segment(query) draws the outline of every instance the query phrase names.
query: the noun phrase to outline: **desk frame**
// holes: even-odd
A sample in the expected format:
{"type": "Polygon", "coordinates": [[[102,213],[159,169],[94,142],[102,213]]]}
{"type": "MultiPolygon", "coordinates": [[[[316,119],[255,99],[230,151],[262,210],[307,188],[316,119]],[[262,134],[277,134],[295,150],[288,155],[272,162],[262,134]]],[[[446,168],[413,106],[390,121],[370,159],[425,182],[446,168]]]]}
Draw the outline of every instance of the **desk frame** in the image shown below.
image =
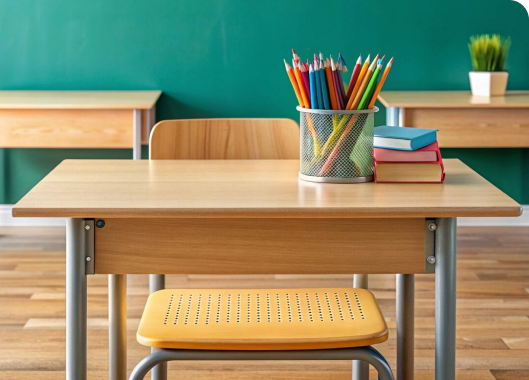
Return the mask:
{"type": "MultiPolygon", "coordinates": [[[[87,286],[86,276],[94,266],[95,235],[93,219],[67,218],[67,312],[66,316],[67,326],[66,379],[71,380],[87,380],[87,286]]],[[[436,317],[436,352],[435,357],[436,363],[435,376],[436,380],[454,380],[455,376],[456,256],[456,218],[438,218],[434,227],[434,249],[436,278],[435,283],[436,317]]],[[[413,294],[414,274],[398,274],[397,287],[397,329],[398,349],[402,350],[398,355],[398,380],[413,380],[413,294]]],[[[110,275],[113,280],[109,283],[112,291],[110,299],[110,337],[114,340],[113,353],[115,362],[111,364],[111,379],[122,380],[126,378],[126,275],[110,275]]]]}

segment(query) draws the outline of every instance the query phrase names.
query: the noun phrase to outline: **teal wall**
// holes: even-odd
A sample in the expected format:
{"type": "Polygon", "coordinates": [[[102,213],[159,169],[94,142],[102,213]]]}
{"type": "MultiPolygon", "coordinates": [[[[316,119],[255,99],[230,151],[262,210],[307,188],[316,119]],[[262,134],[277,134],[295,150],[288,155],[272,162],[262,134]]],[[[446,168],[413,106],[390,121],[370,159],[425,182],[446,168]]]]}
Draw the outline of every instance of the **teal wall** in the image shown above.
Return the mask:
{"type": "MultiPolygon", "coordinates": [[[[287,117],[296,119],[295,100],[281,60],[289,57],[293,46],[303,58],[321,49],[325,55],[341,52],[351,66],[359,53],[381,53],[396,57],[385,90],[467,90],[470,65],[466,43],[470,35],[480,33],[498,33],[512,36],[513,44],[508,62],[510,89],[529,89],[529,18],[521,4],[507,0],[385,0],[375,1],[211,0],[199,1],[165,0],[15,0],[0,2],[0,89],[100,90],[159,89],[165,92],[158,104],[157,118],[238,117],[287,117]]],[[[0,203],[14,203],[48,172],[64,158],[129,158],[132,152],[126,150],[45,150],[16,149],[0,151],[0,168],[5,168],[0,177],[0,203]]],[[[451,149],[442,151],[446,157],[459,157],[520,202],[529,203],[528,181],[529,173],[527,149],[451,149]]],[[[384,123],[384,111],[376,119],[378,124],[384,123]]]]}

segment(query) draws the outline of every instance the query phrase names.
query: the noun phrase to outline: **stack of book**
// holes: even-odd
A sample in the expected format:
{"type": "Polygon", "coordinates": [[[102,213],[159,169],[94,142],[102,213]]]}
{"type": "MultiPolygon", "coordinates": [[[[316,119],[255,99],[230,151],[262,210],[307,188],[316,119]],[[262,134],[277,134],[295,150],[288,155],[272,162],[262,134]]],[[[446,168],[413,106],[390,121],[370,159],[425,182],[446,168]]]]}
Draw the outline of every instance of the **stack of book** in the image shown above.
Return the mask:
{"type": "Polygon", "coordinates": [[[382,183],[443,183],[445,175],[443,163],[437,141],[436,130],[414,128],[382,126],[375,128],[374,141],[375,175],[375,182],[382,183]]]}

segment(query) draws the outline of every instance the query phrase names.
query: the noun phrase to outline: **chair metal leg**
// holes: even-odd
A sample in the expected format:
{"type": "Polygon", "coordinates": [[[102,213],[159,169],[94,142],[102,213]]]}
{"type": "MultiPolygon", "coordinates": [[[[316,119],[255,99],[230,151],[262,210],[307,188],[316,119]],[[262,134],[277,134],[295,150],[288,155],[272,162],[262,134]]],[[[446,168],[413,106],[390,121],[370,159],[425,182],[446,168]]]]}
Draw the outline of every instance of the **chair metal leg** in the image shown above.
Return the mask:
{"type": "MultiPolygon", "coordinates": [[[[369,380],[369,364],[363,361],[358,361],[356,360],[352,362],[352,380],[369,380]]],[[[368,275],[363,275],[355,274],[353,281],[353,287],[357,288],[368,289],[368,275]]]]}
{"type": "Polygon", "coordinates": [[[125,380],[127,376],[127,332],[126,309],[126,293],[127,279],[126,275],[109,275],[109,296],[108,300],[109,304],[109,380],[125,380]]]}
{"type": "Polygon", "coordinates": [[[372,365],[377,371],[381,380],[394,380],[391,368],[380,353],[371,347],[358,347],[354,348],[317,350],[277,351],[240,351],[198,350],[175,350],[163,349],[152,354],[145,358],[135,367],[130,376],[129,380],[142,380],[153,367],[161,363],[176,360],[288,360],[361,360],[367,362],[372,365]]]}
{"type": "MultiPolygon", "coordinates": [[[[165,289],[165,275],[161,275],[151,274],[149,277],[149,284],[150,294],[159,290],[165,289]]],[[[161,363],[152,368],[151,376],[151,380],[167,380],[168,370],[167,366],[167,362],[161,362],[161,363]]],[[[154,353],[160,350],[159,348],[151,348],[151,353],[154,353]]]]}
{"type": "Polygon", "coordinates": [[[415,277],[411,274],[398,274],[396,283],[397,295],[396,309],[397,331],[397,380],[414,380],[414,306],[415,284],[415,277]]]}
{"type": "Polygon", "coordinates": [[[83,219],[67,219],[66,238],[66,380],[86,380],[87,376],[87,282],[85,268],[86,249],[85,224],[83,219]]]}
{"type": "Polygon", "coordinates": [[[455,380],[455,356],[456,320],[456,245],[457,225],[456,218],[442,218],[437,220],[437,227],[435,243],[436,270],[435,279],[435,380],[455,380]]]}

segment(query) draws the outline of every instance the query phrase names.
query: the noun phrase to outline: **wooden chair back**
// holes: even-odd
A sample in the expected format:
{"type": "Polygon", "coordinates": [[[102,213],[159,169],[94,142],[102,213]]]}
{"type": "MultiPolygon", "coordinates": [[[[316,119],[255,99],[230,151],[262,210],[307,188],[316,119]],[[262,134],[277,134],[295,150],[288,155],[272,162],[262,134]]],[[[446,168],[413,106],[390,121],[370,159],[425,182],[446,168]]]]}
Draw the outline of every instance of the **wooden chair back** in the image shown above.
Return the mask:
{"type": "Polygon", "coordinates": [[[188,120],[168,120],[157,123],[151,133],[149,158],[157,160],[164,159],[288,159],[299,159],[299,128],[297,123],[290,119],[190,119],[188,120]]]}

